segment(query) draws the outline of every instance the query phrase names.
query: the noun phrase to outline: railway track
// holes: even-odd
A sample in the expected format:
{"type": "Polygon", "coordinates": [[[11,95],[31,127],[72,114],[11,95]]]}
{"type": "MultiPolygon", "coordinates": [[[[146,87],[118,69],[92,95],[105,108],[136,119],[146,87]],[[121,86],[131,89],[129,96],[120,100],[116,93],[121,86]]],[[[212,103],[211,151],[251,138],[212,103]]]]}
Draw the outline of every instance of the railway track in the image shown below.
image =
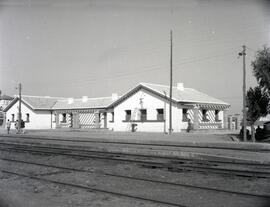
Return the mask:
{"type": "Polygon", "coordinates": [[[234,151],[235,150],[239,151],[266,152],[270,152],[270,148],[257,149],[253,148],[241,148],[236,145],[234,147],[228,146],[218,146],[212,145],[208,143],[207,144],[201,143],[197,145],[195,144],[187,144],[189,143],[181,144],[172,144],[164,143],[160,144],[156,143],[144,143],[130,142],[116,141],[100,140],[88,139],[90,140],[71,139],[67,139],[55,137],[56,138],[38,137],[33,137],[25,135],[21,136],[0,135],[1,139],[2,138],[25,140],[30,140],[51,141],[65,142],[76,143],[87,143],[108,144],[127,145],[140,146],[161,147],[173,147],[184,148],[205,149],[215,149],[230,150],[234,151]]]}
{"type": "MultiPolygon", "coordinates": [[[[157,184],[162,184],[175,186],[189,188],[205,190],[209,191],[218,192],[229,194],[239,195],[251,197],[257,197],[270,199],[270,194],[263,194],[244,192],[236,191],[232,190],[228,190],[211,187],[195,185],[180,183],[171,182],[163,181],[155,179],[150,179],[139,177],[126,175],[122,175],[113,173],[109,173],[93,172],[92,170],[88,170],[62,166],[49,164],[42,163],[36,162],[32,162],[23,160],[4,158],[0,158],[0,160],[11,162],[24,164],[31,165],[35,165],[48,168],[53,168],[61,170],[65,170],[73,172],[81,172],[85,173],[103,175],[111,177],[115,177],[120,178],[132,180],[139,181],[149,182],[157,184]]],[[[0,170],[1,171],[5,172],[5,170],[0,170]]]]}
{"type": "MultiPolygon", "coordinates": [[[[270,178],[270,163],[260,163],[238,162],[240,161],[231,162],[228,160],[221,161],[213,160],[207,160],[181,159],[176,157],[158,156],[138,154],[122,153],[93,150],[85,148],[72,148],[75,146],[64,147],[60,145],[29,143],[0,142],[0,151],[5,151],[19,153],[28,153],[32,155],[38,155],[42,156],[47,155],[71,157],[72,158],[95,159],[100,160],[134,164],[148,168],[160,168],[172,171],[207,173],[219,174],[233,176],[254,177],[268,179],[270,178]]],[[[169,189],[187,189],[199,191],[208,192],[212,195],[224,196],[245,199],[259,199],[266,203],[270,202],[270,194],[262,192],[244,191],[235,190],[228,187],[207,186],[206,184],[198,184],[175,182],[150,177],[146,178],[141,176],[135,175],[135,176],[103,172],[90,170],[79,167],[80,168],[69,167],[61,165],[57,165],[45,162],[34,162],[22,159],[7,158],[2,156],[0,160],[8,163],[37,166],[43,168],[56,170],[60,172],[56,177],[50,177],[50,173],[36,173],[28,172],[28,167],[24,168],[27,172],[12,171],[8,168],[4,170],[2,166],[0,170],[3,173],[39,181],[39,182],[55,184],[61,186],[89,191],[138,200],[164,206],[176,206],[180,207],[187,206],[185,202],[181,202],[181,199],[171,200],[165,197],[145,195],[139,192],[133,191],[127,191],[107,188],[101,185],[95,186],[89,186],[83,183],[61,179],[61,173],[82,173],[94,175],[100,175],[104,176],[109,180],[112,178],[121,179],[120,183],[130,182],[137,183],[149,183],[153,186],[161,186],[160,189],[166,189],[166,186],[173,186],[169,189]]],[[[174,192],[179,192],[175,190],[174,192]]]]}
{"type": "MultiPolygon", "coordinates": [[[[19,140],[21,141],[15,141],[15,142],[8,140],[10,141],[4,141],[0,140],[0,144],[4,145],[5,144],[14,144],[21,145],[25,146],[27,144],[33,146],[39,146],[41,147],[48,146],[44,148],[56,149],[60,149],[59,145],[60,146],[64,146],[63,145],[57,144],[30,142],[26,142],[19,140]],[[54,147],[57,146],[59,147],[54,147]]],[[[78,150],[81,152],[85,152],[89,153],[92,152],[97,153],[116,154],[127,155],[131,155],[135,156],[134,153],[116,152],[111,152],[104,150],[92,150],[86,147],[79,146],[73,145],[67,145],[66,148],[60,148],[64,150],[68,148],[74,150],[78,150]]],[[[264,162],[259,163],[257,162],[253,162],[241,161],[236,159],[232,160],[217,160],[219,161],[213,160],[209,160],[208,158],[208,162],[214,162],[212,163],[219,162],[217,163],[242,164],[247,164],[257,166],[269,166],[270,168],[270,163],[264,162]]],[[[170,157],[172,159],[176,158],[177,160],[179,157],[172,155],[168,156],[164,155],[165,156],[159,155],[152,155],[142,154],[136,153],[136,156],[150,157],[161,158],[166,158],[170,157]]],[[[143,144],[137,143],[132,143],[129,145],[135,145],[148,146],[151,148],[148,148],[149,150],[150,151],[156,148],[152,148],[154,146],[164,146],[162,145],[143,144]]],[[[200,160],[196,158],[191,159],[186,157],[181,157],[181,160],[193,160],[195,159],[200,160]]],[[[233,150],[238,151],[238,149],[230,149],[228,150],[233,150]]],[[[107,142],[110,143],[118,144],[119,143],[111,142],[107,142]]],[[[130,144],[128,143],[121,143],[123,144],[128,145],[130,144]]],[[[165,151],[170,151],[170,149],[165,149],[165,151]]],[[[207,147],[198,147],[201,148],[209,148],[207,147]]],[[[74,142],[78,141],[72,140],[70,141],[74,142]]],[[[167,145],[170,146],[174,147],[174,145],[167,145]]],[[[222,149],[220,148],[212,148],[215,149],[222,149]]],[[[50,140],[56,140],[54,139],[47,139],[50,140]]],[[[184,152],[190,152],[188,151],[183,151],[184,152]]],[[[192,147],[187,147],[190,148],[194,148],[192,147]]],[[[179,151],[182,151],[180,148],[179,151]]],[[[59,140],[63,141],[62,139],[59,140]]],[[[93,141],[88,141],[91,142],[93,141]]]]}
{"type": "Polygon", "coordinates": [[[99,189],[83,185],[70,183],[69,182],[65,182],[54,180],[49,179],[31,175],[15,172],[4,170],[0,170],[3,173],[9,174],[17,176],[31,179],[43,182],[59,185],[73,188],[85,190],[90,191],[98,192],[123,197],[140,200],[154,203],[158,204],[162,204],[168,206],[185,207],[187,206],[176,203],[163,201],[161,200],[148,198],[140,196],[133,195],[129,194],[121,193],[116,192],[107,190],[99,189]]]}
{"type": "Polygon", "coordinates": [[[163,156],[157,156],[137,154],[119,153],[112,152],[98,151],[83,149],[75,149],[60,147],[32,145],[24,144],[4,143],[0,143],[0,150],[5,151],[22,152],[35,153],[33,154],[58,155],[67,156],[80,158],[95,159],[109,160],[119,162],[125,162],[138,164],[144,167],[153,168],[158,168],[167,169],[173,171],[193,171],[205,173],[209,173],[236,176],[251,177],[266,178],[270,178],[270,170],[269,165],[258,163],[237,162],[204,160],[185,159],[175,158],[163,156]],[[256,168],[251,170],[250,167],[256,168]]]}

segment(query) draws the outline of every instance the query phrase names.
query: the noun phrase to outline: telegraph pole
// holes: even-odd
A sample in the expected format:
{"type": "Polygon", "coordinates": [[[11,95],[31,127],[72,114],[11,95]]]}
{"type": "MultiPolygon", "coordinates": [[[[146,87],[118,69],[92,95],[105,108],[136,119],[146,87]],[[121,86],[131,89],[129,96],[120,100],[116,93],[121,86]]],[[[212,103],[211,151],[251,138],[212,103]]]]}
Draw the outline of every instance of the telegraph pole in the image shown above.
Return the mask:
{"type": "Polygon", "coordinates": [[[165,97],[164,106],[164,114],[163,112],[164,118],[163,116],[164,122],[164,134],[167,134],[166,129],[166,106],[167,98],[166,91],[163,91],[165,97]]]}
{"type": "Polygon", "coordinates": [[[21,131],[21,93],[22,87],[20,82],[18,87],[19,93],[19,106],[18,121],[18,128],[20,134],[21,131]]]}
{"type": "Polygon", "coordinates": [[[239,55],[243,57],[243,139],[245,143],[247,141],[246,130],[247,132],[246,128],[247,124],[246,115],[246,65],[245,61],[246,53],[246,46],[244,45],[242,46],[243,48],[242,52],[239,53],[239,55]]]}
{"type": "Polygon", "coordinates": [[[170,32],[170,98],[169,102],[170,100],[169,111],[169,134],[172,134],[172,81],[173,83],[172,76],[173,78],[172,73],[172,60],[173,52],[172,37],[172,29],[170,32]]]}

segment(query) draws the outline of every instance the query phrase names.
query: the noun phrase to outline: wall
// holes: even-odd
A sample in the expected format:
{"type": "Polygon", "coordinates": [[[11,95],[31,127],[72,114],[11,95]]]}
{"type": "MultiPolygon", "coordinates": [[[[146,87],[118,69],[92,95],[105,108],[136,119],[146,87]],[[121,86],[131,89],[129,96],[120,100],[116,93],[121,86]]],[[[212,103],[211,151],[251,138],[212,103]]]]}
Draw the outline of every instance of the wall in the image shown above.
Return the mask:
{"type": "Polygon", "coordinates": [[[219,110],[218,117],[219,120],[221,120],[217,122],[215,119],[215,109],[211,110],[207,110],[206,115],[207,113],[207,117],[209,121],[207,122],[202,121],[202,117],[203,117],[202,113],[202,109],[200,109],[199,112],[199,117],[200,129],[215,129],[224,128],[223,123],[223,111],[219,110]]]}
{"type": "Polygon", "coordinates": [[[114,130],[114,122],[112,114],[113,110],[114,109],[109,109],[111,110],[107,110],[107,128],[110,130],[114,130]]]}
{"type": "MultiPolygon", "coordinates": [[[[50,129],[51,127],[51,115],[50,111],[35,111],[31,110],[28,106],[26,106],[23,102],[21,106],[22,115],[22,119],[25,121],[26,121],[26,114],[29,113],[30,117],[30,121],[25,123],[25,129],[50,129]]],[[[12,115],[10,114],[14,114],[15,118],[13,119],[16,121],[18,118],[18,108],[19,104],[17,101],[6,113],[6,121],[8,118],[11,122],[12,118],[12,115]]],[[[15,127],[15,123],[16,122],[12,122],[11,127],[13,130],[15,127]]]]}
{"type": "MultiPolygon", "coordinates": [[[[157,121],[157,109],[164,109],[164,100],[161,98],[143,89],[140,90],[125,100],[114,108],[114,123],[109,124],[111,128],[116,131],[131,131],[131,122],[127,122],[123,121],[126,115],[125,110],[130,110],[132,111],[131,115],[136,121],[133,123],[137,124],[137,131],[160,132],[164,132],[164,121],[157,121]],[[140,110],[139,109],[147,109],[147,121],[142,122],[138,120],[140,116],[135,112],[140,110]]],[[[177,105],[173,104],[172,111],[172,127],[174,132],[180,132],[181,130],[182,111],[177,105]]],[[[166,106],[166,130],[168,133],[169,123],[169,104],[167,101],[166,106]]]]}

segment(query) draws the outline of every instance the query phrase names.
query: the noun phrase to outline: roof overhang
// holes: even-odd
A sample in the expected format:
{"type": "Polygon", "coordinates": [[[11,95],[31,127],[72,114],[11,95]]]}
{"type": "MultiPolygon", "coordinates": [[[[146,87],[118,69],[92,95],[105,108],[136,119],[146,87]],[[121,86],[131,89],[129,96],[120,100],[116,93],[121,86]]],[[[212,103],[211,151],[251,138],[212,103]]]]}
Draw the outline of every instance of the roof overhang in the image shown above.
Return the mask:
{"type": "Polygon", "coordinates": [[[231,106],[226,104],[210,103],[195,103],[193,104],[200,108],[207,109],[215,109],[222,110],[230,107],[231,106]]]}

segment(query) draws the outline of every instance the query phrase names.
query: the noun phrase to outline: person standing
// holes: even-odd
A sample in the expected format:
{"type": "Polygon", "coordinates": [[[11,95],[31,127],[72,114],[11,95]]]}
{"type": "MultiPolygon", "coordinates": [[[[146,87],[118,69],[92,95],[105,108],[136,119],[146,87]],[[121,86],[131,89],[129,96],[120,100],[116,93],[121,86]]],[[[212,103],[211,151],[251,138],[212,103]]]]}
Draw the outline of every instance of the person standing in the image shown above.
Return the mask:
{"type": "Polygon", "coordinates": [[[19,122],[20,121],[16,120],[15,125],[16,132],[18,135],[19,131],[19,122]]]}
{"type": "Polygon", "coordinates": [[[23,131],[21,131],[24,135],[25,131],[24,132],[25,124],[25,123],[22,119],[21,121],[21,130],[23,131]]]}
{"type": "Polygon", "coordinates": [[[191,121],[192,120],[188,119],[188,125],[186,131],[189,133],[191,131],[192,127],[191,121]]]}
{"type": "Polygon", "coordinates": [[[11,123],[9,119],[8,119],[6,124],[7,126],[7,134],[11,133],[10,132],[11,123]]]}

